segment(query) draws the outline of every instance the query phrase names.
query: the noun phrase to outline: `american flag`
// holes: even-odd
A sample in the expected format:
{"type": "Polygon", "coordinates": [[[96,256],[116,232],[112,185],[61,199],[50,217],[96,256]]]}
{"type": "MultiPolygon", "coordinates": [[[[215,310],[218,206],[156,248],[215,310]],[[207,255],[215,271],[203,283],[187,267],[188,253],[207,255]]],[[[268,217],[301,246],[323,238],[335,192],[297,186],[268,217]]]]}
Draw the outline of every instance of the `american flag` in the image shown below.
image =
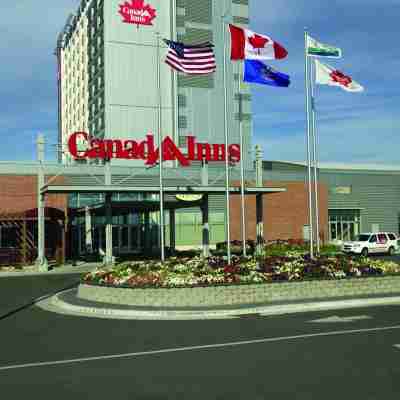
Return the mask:
{"type": "Polygon", "coordinates": [[[173,69],[189,75],[200,75],[213,73],[216,69],[216,65],[215,56],[212,47],[214,46],[210,43],[205,43],[194,45],[186,45],[183,43],[164,39],[164,42],[168,45],[169,49],[165,62],[173,69]]]}

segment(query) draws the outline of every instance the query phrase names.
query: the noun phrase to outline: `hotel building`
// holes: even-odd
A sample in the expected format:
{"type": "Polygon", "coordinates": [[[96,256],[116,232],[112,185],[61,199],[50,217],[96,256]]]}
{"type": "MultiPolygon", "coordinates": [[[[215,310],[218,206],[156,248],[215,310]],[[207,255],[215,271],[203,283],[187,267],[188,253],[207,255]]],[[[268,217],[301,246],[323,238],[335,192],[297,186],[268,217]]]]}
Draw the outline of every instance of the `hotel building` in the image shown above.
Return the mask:
{"type": "MultiPolygon", "coordinates": [[[[60,160],[67,165],[74,162],[65,149],[69,135],[76,131],[85,131],[98,138],[142,139],[149,131],[157,135],[158,98],[160,94],[162,113],[162,136],[171,136],[180,147],[185,148],[187,135],[193,134],[199,141],[211,143],[224,143],[224,96],[223,67],[224,35],[228,38],[222,15],[227,14],[226,21],[241,26],[247,26],[249,22],[249,0],[150,0],[142,2],[155,10],[156,17],[151,21],[152,25],[138,25],[125,22],[119,10],[127,4],[133,4],[132,0],[82,0],[77,11],[69,16],[65,26],[58,38],[57,51],[60,72],[59,77],[60,119],[59,124],[60,160]],[[206,76],[187,76],[175,73],[163,62],[168,49],[160,39],[160,58],[157,60],[157,32],[163,38],[176,40],[189,44],[209,41],[213,43],[217,62],[217,72],[206,76]],[[157,62],[161,69],[161,94],[157,91],[157,62]]],[[[244,84],[239,93],[239,64],[227,61],[228,123],[229,139],[231,143],[239,143],[239,100],[241,105],[245,145],[242,153],[246,156],[246,166],[251,168],[251,97],[249,89],[244,84]]],[[[129,166],[142,166],[140,162],[129,161],[129,166]]],[[[122,160],[112,160],[112,164],[125,164],[122,160]]]]}

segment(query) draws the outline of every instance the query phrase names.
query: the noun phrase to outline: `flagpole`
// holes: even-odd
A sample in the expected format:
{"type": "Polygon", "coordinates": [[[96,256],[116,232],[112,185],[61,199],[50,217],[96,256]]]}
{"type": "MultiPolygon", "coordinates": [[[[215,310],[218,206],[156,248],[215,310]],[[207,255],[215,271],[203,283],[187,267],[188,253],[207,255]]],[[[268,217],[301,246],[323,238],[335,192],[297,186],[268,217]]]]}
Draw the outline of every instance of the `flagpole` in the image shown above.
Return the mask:
{"type": "MultiPolygon", "coordinates": [[[[311,63],[314,65],[314,74],[311,73],[312,78],[311,81],[311,95],[312,127],[313,152],[314,170],[314,181],[315,203],[315,218],[316,240],[316,247],[317,255],[321,254],[320,253],[320,246],[319,223],[319,206],[318,183],[318,176],[317,172],[318,166],[318,151],[317,147],[318,135],[316,129],[316,119],[315,96],[314,78],[315,74],[315,62],[311,63]]],[[[313,67],[311,65],[311,72],[313,71],[313,67]]]]}
{"type": "Polygon", "coordinates": [[[224,19],[226,15],[222,15],[223,35],[224,48],[223,61],[223,72],[224,94],[224,123],[225,145],[225,175],[226,209],[226,230],[227,252],[227,262],[229,266],[231,263],[231,254],[230,231],[230,199],[229,186],[230,182],[229,175],[229,165],[228,148],[229,144],[228,139],[228,125],[227,108],[228,110],[227,101],[227,89],[226,66],[226,55],[227,51],[226,40],[226,25],[224,19]]]}
{"type": "MultiPolygon", "coordinates": [[[[175,143],[179,143],[179,138],[178,115],[178,110],[179,106],[178,101],[178,76],[177,71],[173,69],[172,72],[172,76],[173,94],[174,92],[173,98],[173,102],[174,106],[173,111],[173,123],[174,139],[175,143]]],[[[176,25],[177,17],[177,0],[172,0],[172,40],[177,41],[177,29],[176,25]]],[[[175,167],[178,167],[178,163],[176,160],[175,167]]]]}
{"type": "Polygon", "coordinates": [[[157,123],[158,136],[159,152],[159,184],[160,188],[159,192],[160,202],[160,235],[161,257],[161,261],[164,262],[165,260],[165,249],[164,226],[164,201],[163,178],[163,167],[162,134],[161,130],[162,128],[162,119],[161,96],[161,82],[160,59],[160,36],[159,32],[156,33],[157,43],[157,58],[156,62],[157,70],[157,80],[158,102],[157,123]]]}
{"type": "Polygon", "coordinates": [[[242,227],[241,231],[242,235],[243,257],[247,257],[246,242],[246,225],[245,202],[245,184],[244,161],[244,143],[242,114],[243,115],[241,86],[242,72],[242,62],[238,61],[238,95],[239,113],[238,111],[239,119],[239,126],[240,148],[241,156],[240,160],[241,182],[240,184],[241,188],[241,223],[242,227]]]}
{"type": "Polygon", "coordinates": [[[305,45],[305,81],[306,103],[307,127],[307,147],[308,181],[309,209],[309,230],[310,252],[310,257],[314,259],[314,252],[313,223],[312,200],[311,165],[311,137],[310,133],[311,129],[310,106],[309,71],[309,58],[307,54],[307,49],[308,35],[306,27],[304,31],[305,45]]]}

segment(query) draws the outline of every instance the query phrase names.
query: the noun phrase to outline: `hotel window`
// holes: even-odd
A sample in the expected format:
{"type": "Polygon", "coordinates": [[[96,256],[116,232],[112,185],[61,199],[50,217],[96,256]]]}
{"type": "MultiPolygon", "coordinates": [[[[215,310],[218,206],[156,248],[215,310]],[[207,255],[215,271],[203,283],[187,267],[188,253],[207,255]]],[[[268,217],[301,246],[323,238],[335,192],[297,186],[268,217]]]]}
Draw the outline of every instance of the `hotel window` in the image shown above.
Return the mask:
{"type": "Polygon", "coordinates": [[[187,144],[187,137],[185,136],[179,136],[179,147],[181,148],[185,148],[187,144]]]}

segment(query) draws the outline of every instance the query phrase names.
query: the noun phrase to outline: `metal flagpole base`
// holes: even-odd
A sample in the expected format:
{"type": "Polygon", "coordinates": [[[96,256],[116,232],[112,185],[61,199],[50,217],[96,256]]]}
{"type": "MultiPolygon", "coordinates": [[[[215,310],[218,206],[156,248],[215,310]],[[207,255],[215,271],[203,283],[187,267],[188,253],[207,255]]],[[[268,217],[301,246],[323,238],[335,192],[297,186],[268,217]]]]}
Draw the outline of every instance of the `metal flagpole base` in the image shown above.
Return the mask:
{"type": "Polygon", "coordinates": [[[49,267],[48,262],[46,257],[41,258],[43,259],[37,258],[35,262],[35,266],[37,267],[40,272],[47,272],[49,271],[49,267]]]}

